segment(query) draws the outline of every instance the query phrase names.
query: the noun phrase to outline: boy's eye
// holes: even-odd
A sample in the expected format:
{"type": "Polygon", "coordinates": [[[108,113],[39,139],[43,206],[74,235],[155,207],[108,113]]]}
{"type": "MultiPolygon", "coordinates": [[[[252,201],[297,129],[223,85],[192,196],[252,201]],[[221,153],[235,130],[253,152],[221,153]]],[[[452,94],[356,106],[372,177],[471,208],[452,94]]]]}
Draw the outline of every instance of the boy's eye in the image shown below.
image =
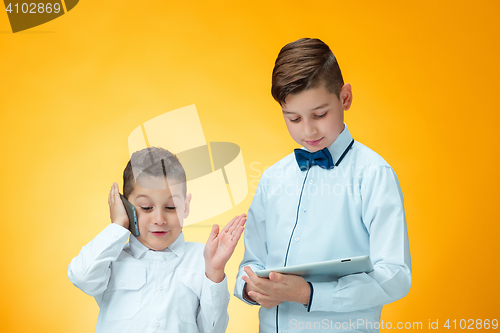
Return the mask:
{"type": "Polygon", "coordinates": [[[300,116],[299,118],[291,119],[289,120],[292,122],[298,122],[300,120],[300,116]]]}
{"type": "Polygon", "coordinates": [[[149,211],[153,208],[151,207],[141,207],[142,210],[147,211],[149,211]]]}
{"type": "Polygon", "coordinates": [[[169,210],[174,210],[177,208],[173,206],[167,206],[166,208],[169,210]]]}
{"type": "Polygon", "coordinates": [[[324,117],[324,116],[328,113],[326,112],[320,115],[315,116],[318,118],[320,118],[324,117]]]}

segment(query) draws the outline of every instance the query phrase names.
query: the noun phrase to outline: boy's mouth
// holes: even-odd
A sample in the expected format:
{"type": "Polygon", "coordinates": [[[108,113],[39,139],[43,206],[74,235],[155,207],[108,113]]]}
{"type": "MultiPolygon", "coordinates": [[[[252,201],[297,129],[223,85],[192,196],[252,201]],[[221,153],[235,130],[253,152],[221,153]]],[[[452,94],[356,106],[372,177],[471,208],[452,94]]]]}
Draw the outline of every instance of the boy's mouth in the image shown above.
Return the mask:
{"type": "Polygon", "coordinates": [[[320,138],[320,139],[312,141],[305,141],[307,144],[312,146],[317,145],[321,142],[323,138],[320,138]]]}
{"type": "Polygon", "coordinates": [[[152,234],[156,236],[163,236],[167,234],[169,232],[167,231],[151,231],[152,234]]]}

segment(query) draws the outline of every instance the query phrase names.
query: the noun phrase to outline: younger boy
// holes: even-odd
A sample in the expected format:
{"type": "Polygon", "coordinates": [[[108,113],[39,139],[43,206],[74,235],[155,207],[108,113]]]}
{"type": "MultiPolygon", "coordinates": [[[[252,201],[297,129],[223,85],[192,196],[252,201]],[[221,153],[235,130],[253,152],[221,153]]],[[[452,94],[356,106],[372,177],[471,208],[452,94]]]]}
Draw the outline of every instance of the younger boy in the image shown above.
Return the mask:
{"type": "Polygon", "coordinates": [[[249,304],[260,304],[260,332],[309,332],[313,330],[378,332],[382,305],[395,301],[408,293],[411,283],[411,266],[402,193],[395,173],[385,160],[365,146],[353,140],[344,121],[344,111],[349,110],[352,100],[351,86],[344,83],[337,61],[328,46],[318,39],[302,39],[287,45],[280,51],[273,71],[272,94],[281,106],[286,125],[291,136],[302,148],[282,159],[264,172],[248,214],[245,238],[245,255],[240,267],[235,288],[235,295],[249,304]],[[270,273],[269,279],[259,278],[254,272],[258,270],[331,260],[368,254],[374,266],[374,272],[349,275],[334,281],[313,277],[306,280],[299,276],[270,273]]]}
{"type": "Polygon", "coordinates": [[[182,233],[183,219],[188,216],[191,194],[186,194],[186,178],[184,170],[175,155],[161,148],[147,148],[133,154],[124,171],[123,195],[136,207],[140,234],[137,238],[128,231],[129,220],[119,195],[118,186],[115,182],[111,189],[108,200],[110,208],[111,223],[80,251],[79,255],[72,260],[68,272],[69,279],[79,288],[95,298],[100,308],[96,332],[142,332],[225,332],[228,320],[227,308],[229,297],[224,268],[234,249],[243,230],[246,219],[245,215],[237,216],[219,232],[218,226],[214,225],[205,248],[202,244],[185,242],[182,233]]]}

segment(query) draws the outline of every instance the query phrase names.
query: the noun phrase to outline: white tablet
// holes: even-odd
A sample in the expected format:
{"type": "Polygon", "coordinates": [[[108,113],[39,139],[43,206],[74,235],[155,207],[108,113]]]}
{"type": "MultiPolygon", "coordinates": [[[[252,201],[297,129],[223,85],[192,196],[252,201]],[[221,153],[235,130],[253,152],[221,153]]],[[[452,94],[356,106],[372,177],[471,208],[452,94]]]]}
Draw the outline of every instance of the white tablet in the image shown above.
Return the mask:
{"type": "Polygon", "coordinates": [[[373,271],[373,266],[369,257],[370,256],[360,256],[326,261],[278,268],[261,270],[254,272],[260,277],[268,277],[271,271],[287,274],[298,275],[304,277],[319,276],[330,279],[335,280],[343,276],[353,274],[366,272],[365,273],[373,271]]]}

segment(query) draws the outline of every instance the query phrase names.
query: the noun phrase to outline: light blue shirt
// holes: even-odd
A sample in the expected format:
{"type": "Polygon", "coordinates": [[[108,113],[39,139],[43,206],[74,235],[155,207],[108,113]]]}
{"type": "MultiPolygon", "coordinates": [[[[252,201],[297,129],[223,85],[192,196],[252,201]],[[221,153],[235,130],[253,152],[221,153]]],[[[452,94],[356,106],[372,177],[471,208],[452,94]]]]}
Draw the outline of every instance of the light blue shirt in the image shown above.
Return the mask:
{"type": "Polygon", "coordinates": [[[89,243],[83,247],[78,255],[71,262],[68,269],[68,276],[73,284],[89,295],[94,296],[100,308],[95,333],[127,332],[138,333],[225,333],[228,321],[227,308],[230,296],[227,287],[226,276],[221,283],[214,283],[206,277],[203,254],[204,245],[199,243],[185,242],[182,232],[171,246],[161,251],[152,251],[141,243],[124,227],[111,223],[89,243]]]}
{"type": "MultiPolygon", "coordinates": [[[[313,284],[313,296],[308,308],[301,304],[283,301],[279,306],[269,309],[261,308],[259,312],[260,332],[310,332],[314,330],[378,332],[382,306],[403,297],[408,293],[411,283],[411,263],[402,192],[396,175],[387,162],[376,153],[359,142],[355,142],[338,167],[326,170],[314,165],[307,171],[300,171],[294,154],[290,154],[265,171],[261,178],[247,217],[245,236],[245,254],[240,266],[235,287],[235,296],[250,304],[243,296],[245,283],[242,279],[244,266],[249,265],[253,271],[365,255],[369,255],[374,267],[374,272],[349,275],[335,281],[322,281],[318,279],[306,279],[313,284]]],[[[329,149],[335,164],[353,138],[346,127],[329,149]]]]}

